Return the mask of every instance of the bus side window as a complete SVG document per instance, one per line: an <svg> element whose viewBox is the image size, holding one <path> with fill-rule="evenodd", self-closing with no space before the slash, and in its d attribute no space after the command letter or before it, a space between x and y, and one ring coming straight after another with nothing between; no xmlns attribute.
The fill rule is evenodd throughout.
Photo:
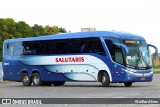
<svg viewBox="0 0 160 107"><path fill-rule="evenodd" d="M23 47L22 46L22 42L15 42L14 45L14 56L18 56L22 55Z"/></svg>
<svg viewBox="0 0 160 107"><path fill-rule="evenodd" d="M9 56L13 56L14 54L14 43L9 43Z"/></svg>
<svg viewBox="0 0 160 107"><path fill-rule="evenodd" d="M114 61L120 64L124 64L123 53L121 48L115 48L114 57Z"/></svg>
<svg viewBox="0 0 160 107"><path fill-rule="evenodd" d="M87 43L86 42L82 42L80 50L81 53L86 53L88 49L87 48Z"/></svg>
<svg viewBox="0 0 160 107"><path fill-rule="evenodd" d="M37 53L37 49L39 48L36 47L36 43L31 41L27 42L29 41L21 43L23 44L23 55L36 55Z"/></svg>
<svg viewBox="0 0 160 107"><path fill-rule="evenodd" d="M9 49L9 43L7 43L7 49Z"/></svg>
<svg viewBox="0 0 160 107"><path fill-rule="evenodd" d="M73 39L73 47L72 45L73 49L73 53L82 53L82 47L84 42L83 39Z"/></svg>
<svg viewBox="0 0 160 107"><path fill-rule="evenodd" d="M102 55L105 55L105 53L101 42L99 38L93 38L89 40L89 45L88 46L89 50L87 51L90 53L94 53Z"/></svg>
<svg viewBox="0 0 160 107"><path fill-rule="evenodd" d="M105 42L107 46L111 56L112 56L113 59L113 44L112 40L106 39Z"/></svg>
<svg viewBox="0 0 160 107"><path fill-rule="evenodd" d="M4 54L7 55L11 55L9 54L10 52L9 47L9 43L5 43L4 46Z"/></svg>
<svg viewBox="0 0 160 107"><path fill-rule="evenodd" d="M69 53L69 48L68 45L69 47L69 42L66 40L57 40L56 43L56 54L65 54Z"/></svg>

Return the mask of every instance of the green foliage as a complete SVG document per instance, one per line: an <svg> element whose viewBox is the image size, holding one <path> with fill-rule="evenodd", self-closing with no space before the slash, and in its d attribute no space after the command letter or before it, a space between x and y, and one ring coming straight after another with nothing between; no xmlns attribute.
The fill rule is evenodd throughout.
<svg viewBox="0 0 160 107"><path fill-rule="evenodd" d="M160 69L160 64L159 66L155 66L154 69Z"/></svg>
<svg viewBox="0 0 160 107"><path fill-rule="evenodd" d="M57 26L50 27L48 24L46 27L45 25L44 31L46 35L52 34L56 34L59 33L59 30Z"/></svg>
<svg viewBox="0 0 160 107"><path fill-rule="evenodd" d="M21 35L18 36L25 38L23 37L31 37L32 35L32 28L27 24L23 21L19 21L16 25L16 31L20 33ZM15 38L17 36L16 34Z"/></svg>
<svg viewBox="0 0 160 107"><path fill-rule="evenodd" d="M154 69L154 73L160 73L160 64L159 66L155 66Z"/></svg>
<svg viewBox="0 0 160 107"><path fill-rule="evenodd" d="M66 33L66 29L61 27L55 26L50 26L48 25L44 27L41 25L36 24L33 26L29 26L26 22L22 21L16 22L11 18L4 18L6 19L0 18L0 60L2 60L2 53L3 41L6 39L21 38L30 37L41 36L53 34L62 33Z"/></svg>
<svg viewBox="0 0 160 107"><path fill-rule="evenodd" d="M43 26L36 24L32 27L32 34L36 36L43 35L45 35Z"/></svg>

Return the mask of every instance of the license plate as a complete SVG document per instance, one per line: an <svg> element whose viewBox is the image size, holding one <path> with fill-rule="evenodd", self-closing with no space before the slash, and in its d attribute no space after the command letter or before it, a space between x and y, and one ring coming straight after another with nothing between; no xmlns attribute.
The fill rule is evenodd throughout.
<svg viewBox="0 0 160 107"><path fill-rule="evenodd" d="M141 78L141 80L145 80L145 78Z"/></svg>

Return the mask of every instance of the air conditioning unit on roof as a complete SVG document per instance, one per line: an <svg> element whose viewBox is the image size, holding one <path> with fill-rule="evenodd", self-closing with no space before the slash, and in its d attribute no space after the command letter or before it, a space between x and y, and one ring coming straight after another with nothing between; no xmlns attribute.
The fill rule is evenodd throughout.
<svg viewBox="0 0 160 107"><path fill-rule="evenodd" d="M87 32L92 31L96 31L96 28L92 28L88 27L90 28L81 28L81 32Z"/></svg>

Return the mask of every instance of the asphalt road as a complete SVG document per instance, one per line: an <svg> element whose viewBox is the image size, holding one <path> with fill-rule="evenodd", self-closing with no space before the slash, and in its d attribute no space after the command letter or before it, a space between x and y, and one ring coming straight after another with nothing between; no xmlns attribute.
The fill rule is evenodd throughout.
<svg viewBox="0 0 160 107"><path fill-rule="evenodd" d="M160 98L160 74L154 74L153 81L151 82L141 82L133 83L131 87L125 87L124 84L118 84L120 83L113 84L112 83L110 87L101 87L101 83L95 82L65 82L67 83L63 86L58 87L52 86L23 86L21 82L5 82L2 84L0 84L0 97L3 98ZM160 105L156 106L159 107Z"/></svg>

